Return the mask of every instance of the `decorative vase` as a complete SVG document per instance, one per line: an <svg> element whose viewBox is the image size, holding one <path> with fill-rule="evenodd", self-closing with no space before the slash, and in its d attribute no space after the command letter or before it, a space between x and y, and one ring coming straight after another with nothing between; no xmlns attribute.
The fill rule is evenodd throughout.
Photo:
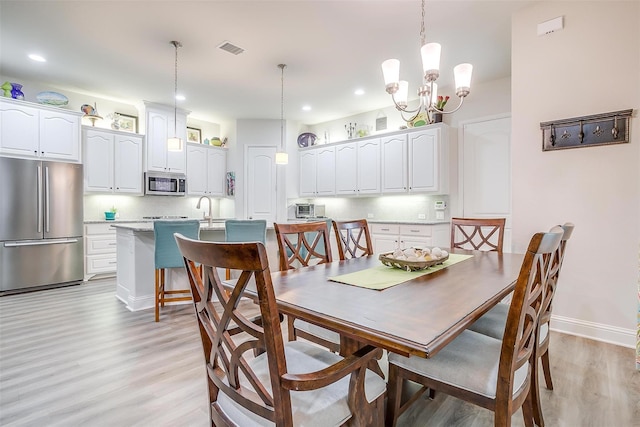
<svg viewBox="0 0 640 427"><path fill-rule="evenodd" d="M104 212L106 221L107 220L115 220L116 213L114 212Z"/></svg>
<svg viewBox="0 0 640 427"><path fill-rule="evenodd" d="M22 85L17 83L11 83L12 88L11 91L11 97L14 99L24 100L24 93L20 90L22 89Z"/></svg>
<svg viewBox="0 0 640 427"><path fill-rule="evenodd" d="M434 123L441 123L443 118L442 115L443 117L442 113L434 113Z"/></svg>

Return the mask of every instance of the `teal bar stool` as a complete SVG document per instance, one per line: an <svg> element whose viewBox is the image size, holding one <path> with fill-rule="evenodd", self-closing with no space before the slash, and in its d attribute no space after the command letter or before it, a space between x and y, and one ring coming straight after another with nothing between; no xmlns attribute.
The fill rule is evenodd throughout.
<svg viewBox="0 0 640 427"><path fill-rule="evenodd" d="M189 288L172 290L165 290L165 272L167 268L184 268L184 263L183 258L178 248L174 237L174 233L179 233L192 239L199 239L200 222L197 220L180 220L176 221L154 221L154 227L155 249L154 253L155 273L155 321L159 322L159 308L164 306L166 302L191 301L191 292Z"/></svg>
<svg viewBox="0 0 640 427"><path fill-rule="evenodd" d="M240 220L230 219L225 221L225 238L226 242L261 242L266 246L266 220ZM226 269L226 280L230 280L230 270Z"/></svg>

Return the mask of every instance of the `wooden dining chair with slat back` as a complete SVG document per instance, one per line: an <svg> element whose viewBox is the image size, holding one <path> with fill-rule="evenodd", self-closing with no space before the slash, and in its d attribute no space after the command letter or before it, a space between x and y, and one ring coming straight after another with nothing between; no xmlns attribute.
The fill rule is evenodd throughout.
<svg viewBox="0 0 640 427"><path fill-rule="evenodd" d="M335 426L382 426L384 421L385 382L367 368L367 364L381 356L381 350L368 346L345 358L312 344L301 341L284 343L282 334L279 313L272 283L266 249L261 242L237 243L199 241L176 235L176 240L184 259L183 263L188 274L206 367L208 391L210 423L217 426L266 426L288 427L308 425ZM255 286L260 312L259 320L246 318L238 306L247 286ZM241 271L240 278L234 283L232 291L228 293L217 271L226 269ZM198 265L202 266L203 274L198 271Z"/></svg>
<svg viewBox="0 0 640 427"><path fill-rule="evenodd" d="M543 305L544 289L551 270L553 255L560 243L563 233L561 229L552 232L535 234L531 239L516 282L502 341L466 329L439 352L429 359L413 356L407 357L389 353L389 372L387 414L387 426L395 426L400 413L417 399L410 398L403 405L402 398L404 381L408 380L423 385L419 393L429 389L439 391L494 411L494 426L510 426L513 413L522 408L525 424L530 427L534 426L534 414L532 390L532 367L535 362L536 340L536 327Z"/></svg>
<svg viewBox="0 0 640 427"><path fill-rule="evenodd" d="M160 307L164 307L166 302L174 302L187 301L191 300L190 291L188 288L166 290L166 269L171 268L181 268L183 264L182 257L176 245L173 234L177 232L196 239L199 237L200 224L198 220L163 220L161 221L154 221L154 256L155 278L155 321L158 322L160 317Z"/></svg>
<svg viewBox="0 0 640 427"><path fill-rule="evenodd" d="M349 221L333 221L333 227L338 245L338 249L340 260L344 260L369 255L373 255L373 247L368 226L366 219Z"/></svg>
<svg viewBox="0 0 640 427"><path fill-rule="evenodd" d="M563 234L561 242L554 255L553 261L544 294L544 300L537 327L538 331L537 357L540 361L547 389L554 390L551 376L549 356L549 345L550 341L549 324L551 320L553 301L556 292L558 280L565 256L567 242L571 236L575 226L571 223L566 223L561 226ZM498 339L502 339L504 332L509 308L507 304L498 304L470 326L470 330ZM536 418L536 424L541 427L545 424L540 403L539 383L537 374L538 370L538 364L533 365L534 371L533 379L534 391L534 407Z"/></svg>
<svg viewBox="0 0 640 427"><path fill-rule="evenodd" d="M319 221L306 223L280 224L274 223L279 252L280 270L283 271L320 264L332 262L332 257L328 227L329 221ZM340 337L338 333L287 315L288 333L288 339L292 341L300 337L324 346L337 353L340 348Z"/></svg>
<svg viewBox="0 0 640 427"><path fill-rule="evenodd" d="M451 218L451 234L450 247L464 249L503 252L503 244L506 218Z"/></svg>

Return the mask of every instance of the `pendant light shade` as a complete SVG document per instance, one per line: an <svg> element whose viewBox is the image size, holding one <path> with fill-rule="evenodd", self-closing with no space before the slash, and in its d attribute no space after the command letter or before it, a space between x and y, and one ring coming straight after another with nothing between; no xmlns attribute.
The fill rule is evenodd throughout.
<svg viewBox="0 0 640 427"><path fill-rule="evenodd" d="M178 152L183 151L183 143L182 139L178 136L177 131L177 92L178 70L178 48L183 46L180 42L176 41L169 42L175 47L175 57L174 90L174 133L173 137L169 137L167 141L167 151L174 151Z"/></svg>
<svg viewBox="0 0 640 427"><path fill-rule="evenodd" d="M285 139L285 131L284 108L284 68L286 68L286 64L278 64L278 66L281 70L281 139L280 146L276 154L275 159L275 163L279 165L284 165L288 164L288 153L286 152Z"/></svg>

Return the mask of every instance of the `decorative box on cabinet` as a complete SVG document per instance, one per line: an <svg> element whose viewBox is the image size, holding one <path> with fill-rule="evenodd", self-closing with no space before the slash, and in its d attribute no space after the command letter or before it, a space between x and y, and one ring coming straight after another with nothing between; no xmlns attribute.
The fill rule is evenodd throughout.
<svg viewBox="0 0 640 427"><path fill-rule="evenodd" d="M143 191L142 183L143 179L142 166L143 137L136 134L84 127L83 132L84 164L84 187L85 193L122 193L142 195Z"/></svg>
<svg viewBox="0 0 640 427"><path fill-rule="evenodd" d="M188 195L224 196L226 173L226 161L227 153L225 149L201 144L187 144L187 191Z"/></svg>
<svg viewBox="0 0 640 427"><path fill-rule="evenodd" d="M116 230L107 223L94 223L85 225L85 280L89 280L97 275L115 275L117 269L116 252Z"/></svg>
<svg viewBox="0 0 640 427"><path fill-rule="evenodd" d="M152 171L186 173L186 148L178 152L167 150L167 139L177 133L177 136L181 138L185 146L187 140L186 123L186 119L189 112L181 109L177 109L175 124L174 123L174 108L154 103L145 102L146 117L146 171Z"/></svg>
<svg viewBox="0 0 640 427"><path fill-rule="evenodd" d="M8 156L72 162L80 162L80 118L82 114L62 109L58 107L50 107L32 103L5 98L0 100L0 154Z"/></svg>
<svg viewBox="0 0 640 427"><path fill-rule="evenodd" d="M371 235L373 247L376 254L393 251L398 248L403 249L411 247L432 247L437 246L444 247L448 247L448 242L446 238L448 234L449 224L422 224L400 223L371 223L369 227Z"/></svg>
<svg viewBox="0 0 640 427"><path fill-rule="evenodd" d="M318 197L335 195L336 187L336 171L335 146L322 146L299 152L300 180L300 196L313 197Z"/></svg>

